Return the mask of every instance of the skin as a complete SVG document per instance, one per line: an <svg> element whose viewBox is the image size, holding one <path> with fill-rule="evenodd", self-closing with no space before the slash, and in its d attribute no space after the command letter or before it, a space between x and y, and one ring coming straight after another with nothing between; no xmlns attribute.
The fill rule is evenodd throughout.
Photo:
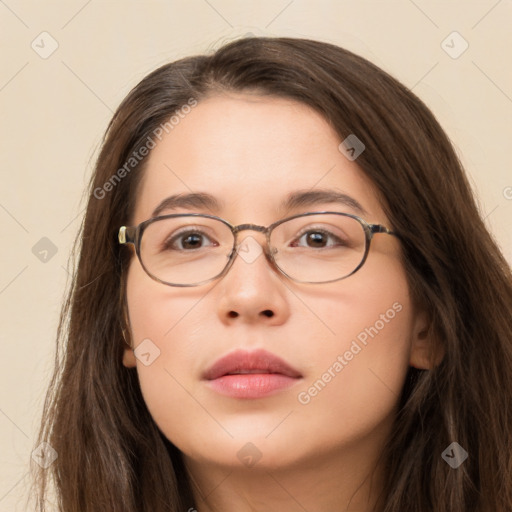
<svg viewBox="0 0 512 512"><path fill-rule="evenodd" d="M127 348L122 363L137 368L142 392L152 417L165 436L180 449L192 481L197 485L196 498L198 512L370 510L382 485L382 472L375 462L389 433L408 367L428 368L430 340L426 336L427 316L412 304L397 238L384 234L375 235L367 261L352 277L332 283L312 285L294 282L273 270L263 255L250 263L238 256L226 276L201 286L186 288L167 286L150 279L134 255L127 275L127 302L133 347L148 337L160 350L160 355L147 367ZM279 206L287 194L298 189L329 188L346 193L358 200L369 213L365 220L391 227L372 185L357 165L337 150L341 140L322 116L299 102L251 94L228 93L203 99L152 151L137 197L133 226L147 219L162 199L174 193L209 192L225 202L221 211L179 209L161 214L198 212L218 215L233 224L250 223L267 226L284 216ZM238 348L247 349L265 348L287 361L304 376L291 387L267 398L242 400L219 395L201 382L201 373L217 359ZM299 403L298 394L305 391L328 370L362 330L372 325L396 302L403 307L308 404ZM243 464L236 453L249 442L256 446L262 456L252 468ZM324 203L291 213L324 210L357 213L347 206ZM265 238L260 232L245 231L241 239L250 236L264 246Z"/></svg>

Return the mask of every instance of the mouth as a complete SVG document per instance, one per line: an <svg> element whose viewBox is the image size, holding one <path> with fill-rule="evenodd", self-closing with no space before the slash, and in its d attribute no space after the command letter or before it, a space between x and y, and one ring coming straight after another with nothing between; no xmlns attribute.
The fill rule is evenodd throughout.
<svg viewBox="0 0 512 512"><path fill-rule="evenodd" d="M276 393L295 384L302 378L302 374L281 358L265 350L259 350L251 352L237 350L218 360L203 374L203 379L211 389L224 395L236 398L259 398Z"/></svg>

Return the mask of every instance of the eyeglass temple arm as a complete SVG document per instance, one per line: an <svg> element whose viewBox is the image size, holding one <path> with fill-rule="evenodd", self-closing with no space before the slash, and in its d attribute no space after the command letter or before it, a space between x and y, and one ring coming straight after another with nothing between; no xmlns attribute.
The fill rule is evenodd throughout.
<svg viewBox="0 0 512 512"><path fill-rule="evenodd" d="M386 233L392 235L398 236L398 234L397 233L382 225L373 224L369 226L372 234L379 233Z"/></svg>
<svg viewBox="0 0 512 512"><path fill-rule="evenodd" d="M118 237L119 243L122 244L135 243L135 235L136 229L137 228L133 227L122 226L119 230Z"/></svg>

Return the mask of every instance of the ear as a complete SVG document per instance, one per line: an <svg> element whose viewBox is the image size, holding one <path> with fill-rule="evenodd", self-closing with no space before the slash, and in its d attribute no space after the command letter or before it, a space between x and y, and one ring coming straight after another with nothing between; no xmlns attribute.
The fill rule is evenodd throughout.
<svg viewBox="0 0 512 512"><path fill-rule="evenodd" d="M125 345L122 362L125 367L129 368L136 367L136 360L134 350L131 346L130 342L131 338L126 333L124 330Z"/></svg>
<svg viewBox="0 0 512 512"><path fill-rule="evenodd" d="M420 369L430 370L441 363L445 353L444 348L438 339L434 338L431 319L425 310L417 311L413 324L410 357L410 366Z"/></svg>
<svg viewBox="0 0 512 512"><path fill-rule="evenodd" d="M124 324L122 328L122 333L124 341L124 349L122 362L125 367L130 368L136 367L136 360L133 347L132 346L132 340L128 310L127 306L126 301L123 296L122 300L122 304L123 318Z"/></svg>

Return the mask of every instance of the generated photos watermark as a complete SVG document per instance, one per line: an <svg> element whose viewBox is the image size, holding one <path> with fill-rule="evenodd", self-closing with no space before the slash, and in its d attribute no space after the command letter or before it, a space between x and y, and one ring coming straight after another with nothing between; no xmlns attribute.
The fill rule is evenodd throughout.
<svg viewBox="0 0 512 512"><path fill-rule="evenodd" d="M468 457L468 453L458 442L453 442L442 452L441 456L446 463L450 465L453 469L457 469Z"/></svg>
<svg viewBox="0 0 512 512"><path fill-rule="evenodd" d="M299 392L297 398L300 404L305 405L309 404L313 398L319 394L349 363L358 354L366 347L370 338L372 339L376 337L382 329L394 319L397 314L402 311L403 307L399 302L395 302L385 313L380 314L379 319L374 322L375 323L361 331L351 343L350 348L341 355L338 355L335 361L326 370L307 390Z"/></svg>
<svg viewBox="0 0 512 512"><path fill-rule="evenodd" d="M253 467L261 458L263 454L252 442L247 442L237 453L237 457L241 463L248 467Z"/></svg>
<svg viewBox="0 0 512 512"><path fill-rule="evenodd" d="M157 144L154 138L158 139L158 142L162 140L164 133L169 134L180 122L183 119L190 113L193 107L197 106L198 102L195 98L190 98L185 105L175 112L166 122L161 124L153 130L152 135L148 136L145 142L137 151L133 151L123 166L118 169L101 187L95 188L93 194L95 198L101 200L110 192L115 188L115 186L141 162Z"/></svg>
<svg viewBox="0 0 512 512"><path fill-rule="evenodd" d="M145 366L149 366L160 356L161 352L158 346L149 338L145 338L134 350L134 354L137 359Z"/></svg>
<svg viewBox="0 0 512 512"><path fill-rule="evenodd" d="M354 134L350 134L339 144L338 148L341 153L350 161L354 161L365 151L366 147L364 143Z"/></svg>

